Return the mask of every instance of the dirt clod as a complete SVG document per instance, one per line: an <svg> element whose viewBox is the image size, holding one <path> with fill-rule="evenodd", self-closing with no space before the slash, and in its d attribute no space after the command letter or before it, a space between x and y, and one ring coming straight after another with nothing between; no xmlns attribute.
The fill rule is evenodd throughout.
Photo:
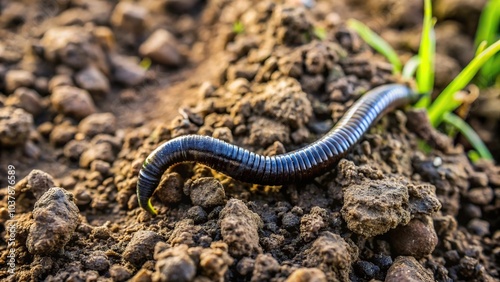
<svg viewBox="0 0 500 282"><path fill-rule="evenodd" d="M124 281L130 278L131 274L130 270L120 265L116 264L110 267L109 271L111 278L115 280L116 281Z"/></svg>
<svg viewBox="0 0 500 282"><path fill-rule="evenodd" d="M152 281L159 281L163 282L170 281L175 281L184 282L191 281L195 277L196 271L196 267L195 263L191 258L188 253L188 247L185 245L180 245L162 252L155 254L155 258L157 261L155 267L155 271L152 277Z"/></svg>
<svg viewBox="0 0 500 282"><path fill-rule="evenodd" d="M82 120L79 124L78 128L78 132L85 134L87 137L91 138L99 134L105 134L114 135L116 130L116 122L117 124L116 118L113 114L109 113L96 113L88 116Z"/></svg>
<svg viewBox="0 0 500 282"><path fill-rule="evenodd" d="M123 84L130 86L135 86L143 82L146 78L146 70L139 66L137 58L118 55L113 55L109 57L113 68L113 74L116 81Z"/></svg>
<svg viewBox="0 0 500 282"><path fill-rule="evenodd" d="M86 168L90 166L91 163L96 160L100 160L108 162L112 162L115 158L112 145L108 143L100 143L89 147L81 154L79 163L82 168Z"/></svg>
<svg viewBox="0 0 500 282"><path fill-rule="evenodd" d="M44 110L45 106L42 98L35 90L23 87L20 87L15 90L13 94L8 97L5 102L5 106L10 106L18 108L21 108L34 116L38 115Z"/></svg>
<svg viewBox="0 0 500 282"><path fill-rule="evenodd" d="M406 256L398 256L394 262L394 263L389 269L385 281L390 282L402 281L405 282L413 282L417 281L428 282L435 281L431 273L422 266L415 258Z"/></svg>
<svg viewBox="0 0 500 282"><path fill-rule="evenodd" d="M161 202L169 204L174 204L179 202L182 200L183 192L183 181L181 176L177 173L168 173L162 180L158 186L156 193L157 197L159 198Z"/></svg>
<svg viewBox="0 0 500 282"><path fill-rule="evenodd" d="M300 235L302 239L306 242L313 240L319 233L322 229L328 225L328 213L326 210L319 207L313 207L310 213L303 216L300 222Z"/></svg>
<svg viewBox="0 0 500 282"><path fill-rule="evenodd" d="M27 141L31 128L33 125L33 117L22 109L18 109L11 107L2 107L0 110L0 143L4 146L16 146L23 145Z"/></svg>
<svg viewBox="0 0 500 282"><path fill-rule="evenodd" d="M176 39L171 33L167 31L162 29L157 29L139 48L139 53L144 57L150 57L153 61L170 66L179 66L182 62L182 57L178 49L179 44Z"/></svg>
<svg viewBox="0 0 500 282"><path fill-rule="evenodd" d="M94 103L89 93L85 90L70 86L57 86L53 91L51 97L51 101L54 108L61 113L70 116L81 119L95 112L96 110Z"/></svg>
<svg viewBox="0 0 500 282"><path fill-rule="evenodd" d="M409 198L407 188L399 183L394 181L368 181L360 185L353 185L344 190L344 205L342 209L342 214L348 225L348 228L359 234L368 237L372 237L376 235L383 234L400 224L405 224L409 222L410 218L410 212L405 209Z"/></svg>
<svg viewBox="0 0 500 282"><path fill-rule="evenodd" d="M314 241L311 248L306 250L304 254L306 256L303 262L303 266L310 267L316 267L324 272L328 280L337 281L349 281L349 274L351 270L351 263L357 259L357 250L346 242L343 238L336 234L329 232L324 232L319 238Z"/></svg>
<svg viewBox="0 0 500 282"><path fill-rule="evenodd" d="M33 85L35 78L35 77L31 72L24 70L9 70L5 75L5 88L7 92L7 93L11 93L17 90L18 88L23 87L29 87Z"/></svg>
<svg viewBox="0 0 500 282"><path fill-rule="evenodd" d="M17 183L16 189L23 193L27 192L27 191L31 192L34 196L37 201L41 196L51 188L55 186L53 177L45 172L40 170L33 170L30 174Z"/></svg>
<svg viewBox="0 0 500 282"><path fill-rule="evenodd" d="M41 198L36 203L33 212L34 223L31 225L26 244L30 253L40 255L49 255L60 251L69 241L79 222L79 211L73 200L73 195L62 188L57 187L53 187L43 194Z"/></svg>
<svg viewBox="0 0 500 282"><path fill-rule="evenodd" d="M90 255L86 260L84 264L86 269L94 270L100 272L102 272L106 270L110 267L110 263L108 257L101 251L97 251Z"/></svg>
<svg viewBox="0 0 500 282"><path fill-rule="evenodd" d="M60 124L53 127L52 131L50 132L49 139L52 144L56 146L62 146L66 144L72 140L75 136L77 132L77 128L66 121L65 123Z"/></svg>
<svg viewBox="0 0 500 282"><path fill-rule="evenodd" d="M208 177L202 177L192 182L190 186L190 197L193 204L200 206L203 208L211 208L219 205L223 205L225 201L225 195L224 188L220 182L214 178Z"/></svg>
<svg viewBox="0 0 500 282"><path fill-rule="evenodd" d="M262 226L262 222L259 216L253 212L249 210L247 206L240 200L235 199L231 199L221 211L219 215L220 221L221 233L223 240L228 246L230 255L234 257L250 256L254 256L262 252L259 242L258 229Z"/></svg>
<svg viewBox="0 0 500 282"><path fill-rule="evenodd" d="M156 233L151 231L140 230L135 233L125 249L123 254L123 258L138 267L140 267L145 261L153 258L153 253L156 243L163 240L163 237Z"/></svg>
<svg viewBox="0 0 500 282"><path fill-rule="evenodd" d="M325 275L320 269L316 268L300 268L291 273L292 274L284 281L289 282L325 282L328 280L327 279Z"/></svg>
<svg viewBox="0 0 500 282"><path fill-rule="evenodd" d="M278 262L271 255L267 254L259 254L256 258L254 265L253 275L251 281L253 282L270 280L280 271L280 266Z"/></svg>
<svg viewBox="0 0 500 282"><path fill-rule="evenodd" d="M106 76L95 66L89 66L76 73L75 78L76 84L81 88L87 90L91 94L97 97L98 96L107 94L110 90L109 82Z"/></svg>

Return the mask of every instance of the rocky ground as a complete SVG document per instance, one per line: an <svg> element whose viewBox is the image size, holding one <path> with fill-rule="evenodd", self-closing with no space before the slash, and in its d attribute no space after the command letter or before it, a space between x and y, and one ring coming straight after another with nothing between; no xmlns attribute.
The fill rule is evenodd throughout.
<svg viewBox="0 0 500 282"><path fill-rule="evenodd" d="M310 182L277 187L267 187L238 182L203 166L189 163L178 165L164 175L152 201L160 214L154 218L138 207L135 191L138 171L147 155L165 140L192 133L212 136L269 156L306 146L327 132L350 105L366 91L378 85L402 81L392 74L392 66L374 52L352 31L345 27L345 20L353 16L365 22L395 46L406 60L417 50L422 1L268 1L188 0L136 1L25 0L0 2L0 199L1 264L0 279L7 281L428 281L493 281L500 278L500 167L484 161L472 164L466 154L469 145L451 139L431 127L423 114L414 110L398 110L381 119L334 170ZM474 55L473 36L478 15L485 1L439 1L434 1L438 23L436 31L438 55L436 91L445 86ZM498 89L490 89L473 105L470 121L498 158ZM15 210L9 209L9 195L15 197ZM8 175L15 175L15 184L9 189ZM432 147L422 151L422 140Z"/></svg>

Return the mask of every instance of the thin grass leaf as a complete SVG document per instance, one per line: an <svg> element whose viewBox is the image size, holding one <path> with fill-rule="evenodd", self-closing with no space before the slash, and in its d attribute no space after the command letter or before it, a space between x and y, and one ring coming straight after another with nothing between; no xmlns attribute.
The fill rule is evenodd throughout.
<svg viewBox="0 0 500 282"><path fill-rule="evenodd" d="M481 139L477 134L472 128L472 127L459 117L452 113L447 113L443 116L443 120L447 123L457 128L460 132L468 141L478 153L481 159L493 160L493 157L486 146Z"/></svg>
<svg viewBox="0 0 500 282"><path fill-rule="evenodd" d="M420 63L416 73L417 88L420 93L425 93L424 95L416 105L417 108L427 108L431 101L431 95L434 85L434 75L435 71L434 69L435 47L436 43L435 39L434 24L434 20L432 17L432 6L430 0L424 0L424 17L421 38L418 55L420 59Z"/></svg>
<svg viewBox="0 0 500 282"><path fill-rule="evenodd" d="M481 157L478 152L474 150L470 150L467 154L472 163L475 163L481 159Z"/></svg>
<svg viewBox="0 0 500 282"><path fill-rule="evenodd" d="M393 73L396 74L401 73L402 64L396 52L384 39L379 36L368 27L362 23L354 19L350 19L347 23L347 26L356 31L363 40L374 49L381 54L386 57L388 61L392 64L393 68Z"/></svg>
<svg viewBox="0 0 500 282"><path fill-rule="evenodd" d="M475 41L475 45L478 46L484 41L486 40L488 45L490 45L497 40L498 34L498 29L500 22L500 0L490 0L484 7L479 20L478 27L476 33Z"/></svg>
<svg viewBox="0 0 500 282"><path fill-rule="evenodd" d="M486 47L492 44L500 38L500 0L490 0L484 7L480 17L475 39L475 44L479 50L484 41L486 41ZM485 63L479 72L479 74L476 79L477 83L482 87L487 87L493 85L500 75L499 55Z"/></svg>
<svg viewBox="0 0 500 282"><path fill-rule="evenodd" d="M497 53L500 51L500 40L498 40L478 55L464 68L440 94L428 109L429 118L433 126L436 127L441 123L445 114L454 110L461 104L455 97L455 93L464 88L472 79L483 65L487 61Z"/></svg>
<svg viewBox="0 0 500 282"><path fill-rule="evenodd" d="M403 78L408 80L412 78L414 75L420 63L420 58L416 55L415 55L408 60L404 66L402 72L402 76Z"/></svg>

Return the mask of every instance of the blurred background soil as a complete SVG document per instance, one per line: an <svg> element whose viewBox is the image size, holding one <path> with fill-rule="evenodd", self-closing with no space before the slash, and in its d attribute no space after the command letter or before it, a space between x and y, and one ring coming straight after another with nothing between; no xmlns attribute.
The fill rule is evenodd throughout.
<svg viewBox="0 0 500 282"><path fill-rule="evenodd" d="M266 187L238 182L198 164L180 164L165 174L152 200L160 215L154 218L138 207L135 191L137 175L146 156L164 141L186 134L209 135L266 155L281 154L310 144L327 132L358 97L375 86L402 81L393 75L391 65L368 47L344 22L351 17L364 22L396 48L404 62L418 51L422 14L422 0L347 1L150 0L138 1L71 0L15 1L4 0L0 2L0 265L0 279L7 281L433 281L494 281L500 278L500 167L485 161L472 164L466 156L470 146L460 138L453 140L432 128L419 112L398 110L382 118L335 169L313 181L278 187ZM437 21L436 94L450 82L474 55L473 38L480 12L486 1L433 0ZM499 136L500 90L487 88L471 106L468 120L487 144L498 162L500 158ZM15 217L8 214L8 165L15 166ZM15 252L15 275L10 275L7 266L9 253ZM419 150L422 139L433 146L429 153ZM15 232L14 250L6 244Z"/></svg>

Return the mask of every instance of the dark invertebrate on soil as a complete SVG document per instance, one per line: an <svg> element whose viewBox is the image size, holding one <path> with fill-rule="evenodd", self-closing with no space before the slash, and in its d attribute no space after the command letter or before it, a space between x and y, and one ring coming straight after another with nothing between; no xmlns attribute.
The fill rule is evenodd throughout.
<svg viewBox="0 0 500 282"><path fill-rule="evenodd" d="M325 136L313 143L303 148L283 154L274 156L265 156L254 153L242 148L211 137L198 135L188 135L175 138L161 145L147 157L139 174L137 188L137 194L140 206L153 214L157 214L149 201L158 184L163 173L171 166L177 163L192 161L199 162L236 179L245 182L267 185L280 185L312 178L320 175L330 170L341 158L345 156L350 148L355 145L375 121L385 113L393 109L415 101L418 95L406 86L395 84L378 87L364 94L345 114L339 121Z"/></svg>

